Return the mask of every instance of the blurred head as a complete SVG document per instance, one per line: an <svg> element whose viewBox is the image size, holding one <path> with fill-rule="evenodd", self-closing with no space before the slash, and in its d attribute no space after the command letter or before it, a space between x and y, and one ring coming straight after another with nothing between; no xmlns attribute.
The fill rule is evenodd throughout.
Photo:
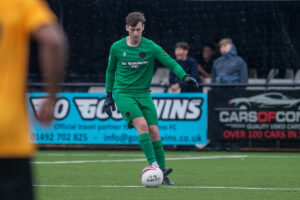
<svg viewBox="0 0 300 200"><path fill-rule="evenodd" d="M187 56L189 51L189 47L188 43L184 42L178 42L177 44L176 42L175 49L175 55L177 60L186 60L187 58Z"/></svg>
<svg viewBox="0 0 300 200"><path fill-rule="evenodd" d="M139 42L141 38L143 30L144 30L144 25L145 21L146 21L143 13L139 12L130 12L126 18L126 29L129 34L130 40L133 42Z"/></svg>
<svg viewBox="0 0 300 200"><path fill-rule="evenodd" d="M229 38L226 38L222 39L219 43L220 51L222 55L230 52L231 49L233 44L232 40Z"/></svg>
<svg viewBox="0 0 300 200"><path fill-rule="evenodd" d="M210 44L205 44L203 47L202 51L202 55L205 61L209 61L215 54L215 49L214 45Z"/></svg>

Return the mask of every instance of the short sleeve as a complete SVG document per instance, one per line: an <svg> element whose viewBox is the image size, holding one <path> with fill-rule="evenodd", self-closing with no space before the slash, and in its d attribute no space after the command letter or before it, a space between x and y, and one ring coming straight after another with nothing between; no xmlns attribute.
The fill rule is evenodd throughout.
<svg viewBox="0 0 300 200"><path fill-rule="evenodd" d="M24 24L26 31L30 33L34 32L39 28L44 25L52 24L56 22L57 21L56 17L47 4L44 0L31 0L27 7L26 8L24 19Z"/></svg>

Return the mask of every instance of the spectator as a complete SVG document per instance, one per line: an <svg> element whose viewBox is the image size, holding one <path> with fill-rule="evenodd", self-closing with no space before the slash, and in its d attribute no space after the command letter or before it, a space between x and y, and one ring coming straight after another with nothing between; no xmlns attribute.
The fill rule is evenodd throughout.
<svg viewBox="0 0 300 200"><path fill-rule="evenodd" d="M199 82L200 80L198 73L197 67L197 63L195 59L189 56L188 57L189 47L188 43L184 42L177 42L175 48L175 52L176 62L184 69L186 73L193 77ZM170 73L170 83L171 87L170 88L172 92L175 92L179 90L180 87L181 91L182 92L196 92L200 90L198 89L193 88L177 78L174 73Z"/></svg>
<svg viewBox="0 0 300 200"><path fill-rule="evenodd" d="M212 82L215 83L247 83L248 81L248 70L246 62L237 54L237 50L231 39L227 38L223 38L219 43L220 51L222 55L222 56L215 60L213 64L212 73Z"/></svg>
<svg viewBox="0 0 300 200"><path fill-rule="evenodd" d="M198 68L200 78L202 82L205 82L205 78L210 78L211 76L211 72L214 59L215 61L216 55L216 49L214 45L212 44L207 44L209 43L205 44L204 45L202 51L202 56L199 61Z"/></svg>

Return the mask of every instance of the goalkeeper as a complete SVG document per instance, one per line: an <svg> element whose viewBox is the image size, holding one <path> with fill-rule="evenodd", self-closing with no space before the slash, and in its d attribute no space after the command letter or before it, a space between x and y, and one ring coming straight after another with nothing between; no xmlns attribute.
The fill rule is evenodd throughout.
<svg viewBox="0 0 300 200"><path fill-rule="evenodd" d="M172 171L172 168L166 169L165 159L165 155L158 128L158 119L156 109L150 95L150 86L152 77L154 70L154 61L157 59L174 73L178 78L195 87L198 87L198 82L192 77L186 74L184 70L158 45L152 41L143 37L142 36L145 20L143 13L137 12L131 12L126 18L126 30L130 35L116 42L111 46L109 60L106 72L106 90L107 94L104 108L106 113L110 116L115 109L115 103L127 123L128 127L137 129L139 136L139 141L141 148L145 155L150 165L161 168L164 174L163 184L171 185L175 184L167 177Z"/></svg>

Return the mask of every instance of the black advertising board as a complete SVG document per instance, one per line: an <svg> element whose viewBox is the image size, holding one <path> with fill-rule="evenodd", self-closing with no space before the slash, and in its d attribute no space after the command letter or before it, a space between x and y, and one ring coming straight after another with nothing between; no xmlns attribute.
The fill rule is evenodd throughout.
<svg viewBox="0 0 300 200"><path fill-rule="evenodd" d="M221 89L215 89L209 92L208 99L208 137L212 140L277 140L300 141L300 90L286 91L258 91L239 89L229 89L223 88Z"/></svg>

